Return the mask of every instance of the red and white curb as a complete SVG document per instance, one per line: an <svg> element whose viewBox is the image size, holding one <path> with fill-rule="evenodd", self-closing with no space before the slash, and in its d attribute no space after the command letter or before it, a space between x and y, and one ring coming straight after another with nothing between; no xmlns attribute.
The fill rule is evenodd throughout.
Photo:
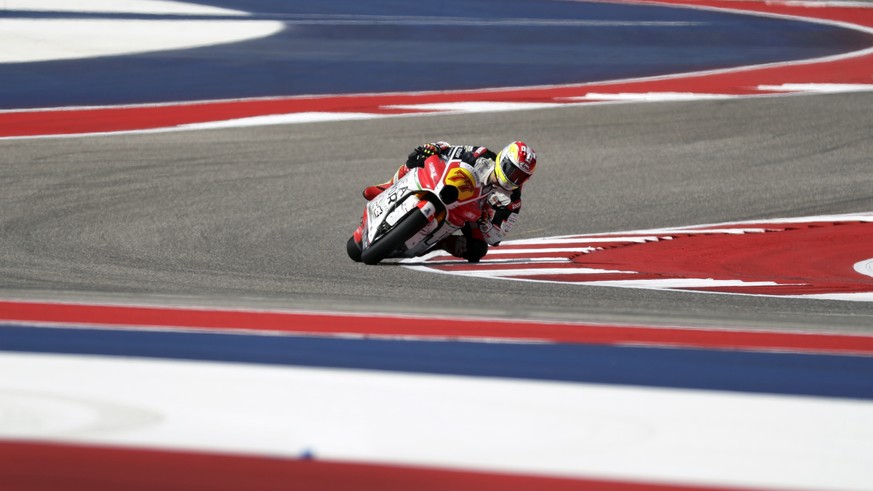
<svg viewBox="0 0 873 491"><path fill-rule="evenodd" d="M488 255L479 263L471 264L440 251L421 258L404 259L400 263L417 270L498 279L602 286L861 301L873 301L873 222L873 213L763 220L672 228L508 241L490 249Z"/></svg>

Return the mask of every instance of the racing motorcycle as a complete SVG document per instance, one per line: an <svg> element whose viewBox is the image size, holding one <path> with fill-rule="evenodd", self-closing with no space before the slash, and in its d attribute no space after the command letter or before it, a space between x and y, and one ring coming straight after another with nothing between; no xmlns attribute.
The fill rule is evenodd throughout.
<svg viewBox="0 0 873 491"><path fill-rule="evenodd" d="M387 258L404 258L421 256L433 249L441 240L457 232L468 222L474 222L482 216L483 187L490 169L483 169L448 156L432 155L424 161L423 166L414 168L365 206L361 224L347 243L347 252L352 260L370 265L374 265Z"/></svg>

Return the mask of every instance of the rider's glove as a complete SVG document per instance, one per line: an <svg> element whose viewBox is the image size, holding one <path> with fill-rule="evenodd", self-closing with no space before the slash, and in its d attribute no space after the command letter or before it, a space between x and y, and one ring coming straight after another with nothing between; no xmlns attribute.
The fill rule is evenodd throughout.
<svg viewBox="0 0 873 491"><path fill-rule="evenodd" d="M477 221L476 225L483 234L487 234L493 227L491 220L485 216L483 216Z"/></svg>
<svg viewBox="0 0 873 491"><path fill-rule="evenodd" d="M511 203L511 199L509 193L499 187L492 192L487 199L489 204L493 207L506 207Z"/></svg>
<svg viewBox="0 0 873 491"><path fill-rule="evenodd" d="M477 222L477 226L485 241L489 243L489 244L494 242L493 238L497 232L499 234L499 229L494 226L489 215L486 213L484 213Z"/></svg>
<svg viewBox="0 0 873 491"><path fill-rule="evenodd" d="M502 226L495 226L492 221L493 211L489 212L485 211L477 222L477 225L485 241L491 245L498 245L501 241L505 233L505 232Z"/></svg>
<svg viewBox="0 0 873 491"><path fill-rule="evenodd" d="M413 152L409 154L406 164L409 167L419 167L423 165L424 160L433 155L440 153L441 149L437 144L428 143L417 147Z"/></svg>

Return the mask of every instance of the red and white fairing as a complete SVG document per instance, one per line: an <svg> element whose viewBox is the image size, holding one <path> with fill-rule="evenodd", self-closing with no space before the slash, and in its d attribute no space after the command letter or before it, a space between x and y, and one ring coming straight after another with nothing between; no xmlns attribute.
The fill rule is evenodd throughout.
<svg viewBox="0 0 873 491"><path fill-rule="evenodd" d="M490 165L485 164L473 166L460 160L444 160L438 154L428 158L422 167L413 169L366 205L361 225L354 235L354 239L364 251L412 211L417 208L427 219L427 224L388 257L413 257L425 254L441 240L459 230L465 223L478 221L483 213L484 200L487 196L485 190L488 175L493 171Z"/></svg>

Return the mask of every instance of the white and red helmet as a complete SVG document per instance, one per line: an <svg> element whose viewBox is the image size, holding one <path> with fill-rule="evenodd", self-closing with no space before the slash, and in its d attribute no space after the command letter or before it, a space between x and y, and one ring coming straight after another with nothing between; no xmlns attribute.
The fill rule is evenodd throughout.
<svg viewBox="0 0 873 491"><path fill-rule="evenodd" d="M501 187L509 191L512 191L525 182L533 173L536 166L536 152L522 141L514 141L508 145L498 153L496 160L495 173L497 180Z"/></svg>

